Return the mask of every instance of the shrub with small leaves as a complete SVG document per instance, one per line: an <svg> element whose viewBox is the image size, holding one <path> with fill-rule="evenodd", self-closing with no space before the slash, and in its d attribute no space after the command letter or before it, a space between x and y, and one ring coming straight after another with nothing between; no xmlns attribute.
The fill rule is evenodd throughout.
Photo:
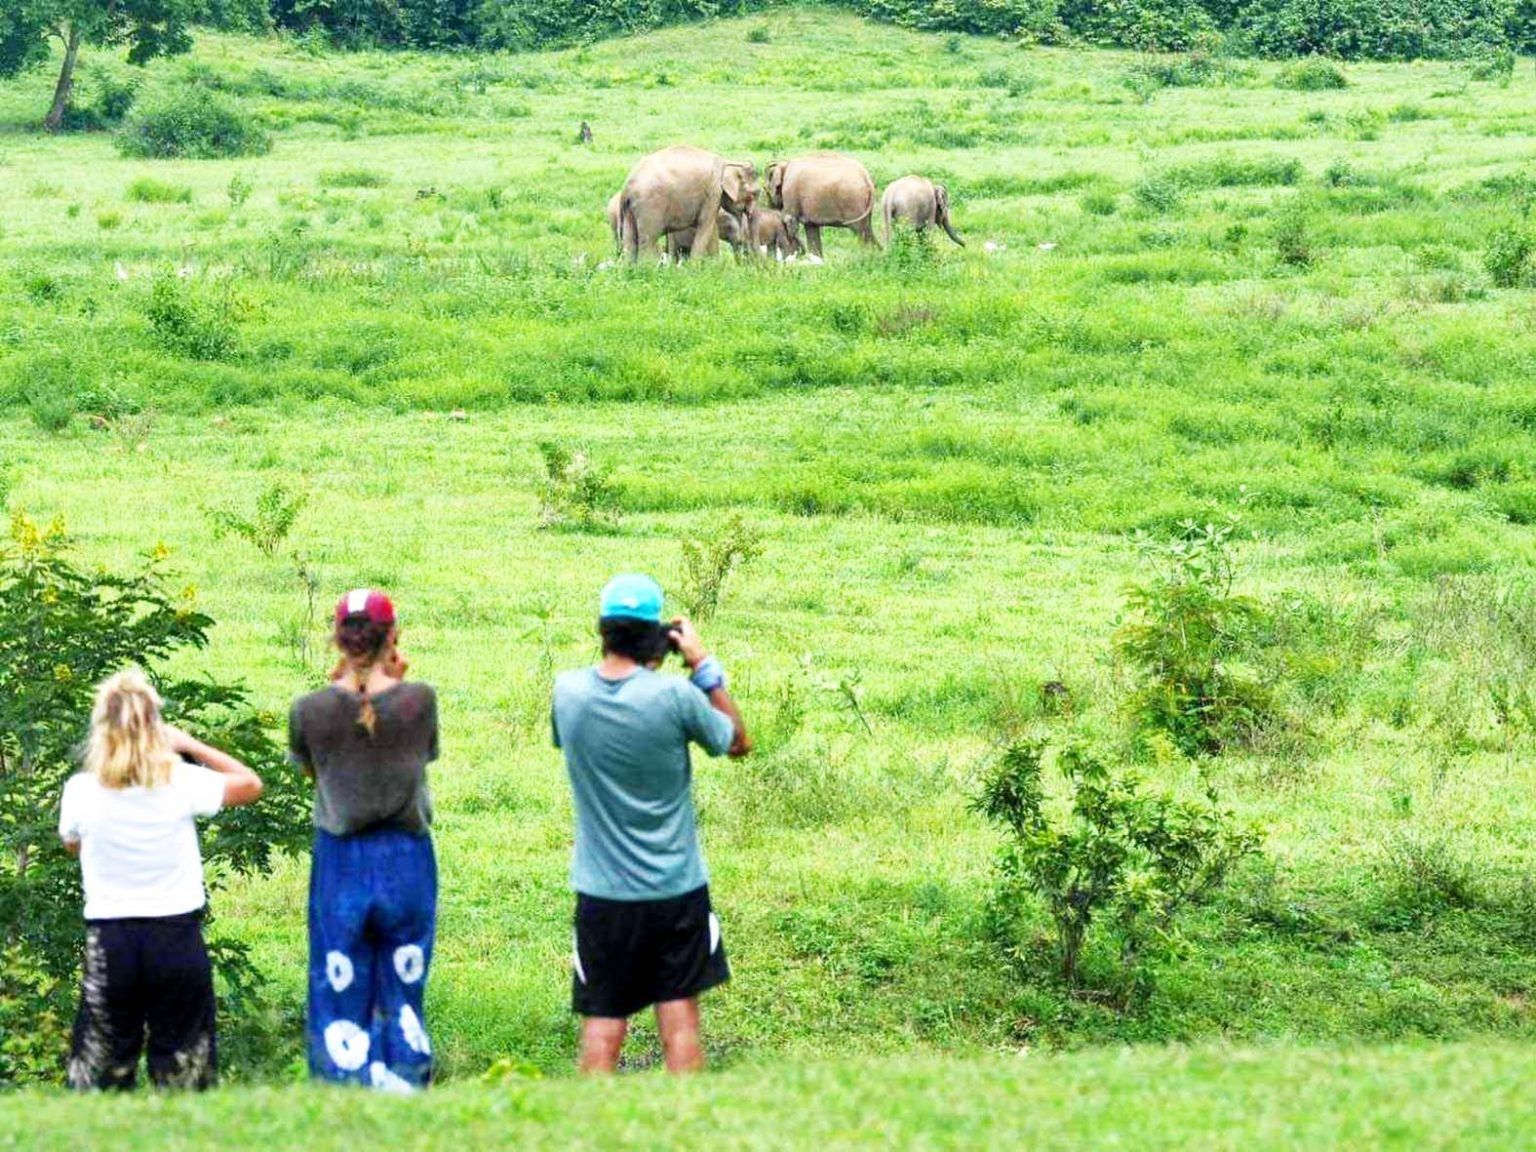
<svg viewBox="0 0 1536 1152"><path fill-rule="evenodd" d="M219 361L230 358L238 346L238 332L234 317L233 301L227 289L212 293L167 270L156 276L152 284L146 315L157 342L167 351L201 360Z"/></svg>
<svg viewBox="0 0 1536 1152"><path fill-rule="evenodd" d="M173 654L204 647L213 621L196 610L191 591L174 591L161 548L125 574L77 563L62 525L40 526L18 512L11 520L9 538L0 544L0 813L0 1055L0 1083L57 1078L66 1037L64 1026L74 1004L84 933L78 863L65 853L57 838L57 804L64 782L76 769L76 750L88 727L94 683L132 663L147 668L166 702L166 716L254 766L267 782L261 805L221 813L202 830L201 847L213 895L229 876L267 873L277 852L300 850L309 836L309 799L268 732L276 719L252 710L242 689L199 677L177 680L157 670ZM235 1032L260 980L243 945L215 938L209 949L228 995L222 1005Z"/></svg>
<svg viewBox="0 0 1536 1152"><path fill-rule="evenodd" d="M1330 91L1346 89L1350 84L1343 71L1331 61L1321 57L1312 56L1288 65L1279 72L1275 81L1276 87L1300 91Z"/></svg>
<svg viewBox="0 0 1536 1152"><path fill-rule="evenodd" d="M1310 219L1306 207L1298 200L1293 200L1278 213L1271 234L1275 247L1277 261L1288 267L1302 269L1310 267L1316 259L1316 252L1310 229Z"/></svg>
<svg viewBox="0 0 1536 1152"><path fill-rule="evenodd" d="M144 158L174 158L211 159L265 154L271 147L270 137L255 117L202 85L182 88L161 103L139 111L126 123L116 138L117 149L125 156Z"/></svg>
<svg viewBox="0 0 1536 1152"><path fill-rule="evenodd" d="M289 535L308 498L306 493L290 489L280 481L267 487L258 497L253 512L248 515L229 506L204 509L217 540L231 534L249 542L265 556L274 556Z"/></svg>
<svg viewBox="0 0 1536 1152"><path fill-rule="evenodd" d="M1132 190L1132 196L1137 205L1149 213L1166 214L1176 212L1182 204L1185 191L1183 183L1175 173L1165 172L1146 175Z"/></svg>
<svg viewBox="0 0 1536 1152"><path fill-rule="evenodd" d="M236 172L231 176L227 189L228 200L232 208L240 208L248 201L254 189L252 181L241 172Z"/></svg>
<svg viewBox="0 0 1536 1152"><path fill-rule="evenodd" d="M758 556L762 548L759 531L736 513L713 532L702 536L685 536L680 539L683 564L680 599L688 616L697 621L708 621L717 611L726 580L734 572Z"/></svg>
<svg viewBox="0 0 1536 1152"><path fill-rule="evenodd" d="M1484 266L1495 286L1502 288L1515 288L1531 284L1535 271L1532 258L1536 248L1529 233L1520 228L1506 227L1498 230L1490 238L1484 254Z"/></svg>
<svg viewBox="0 0 1536 1152"><path fill-rule="evenodd" d="M1012 744L989 769L972 806L1003 828L1006 838L997 859L1001 882L996 900L1006 922L1018 923L1031 895L1043 901L1054 928L1061 977L1069 986L1078 987L1091 930L1101 928L1118 943L1113 962L1120 998L1129 997L1143 974L1140 965L1150 955L1169 952L1179 939L1177 916L1218 889L1236 864L1259 850L1261 836L1257 827L1240 822L1207 784L1202 796L1184 797L1152 788L1134 767L1116 765L1079 741L1053 751L1043 740ZM1044 779L1048 760L1053 761L1067 789L1064 812Z"/></svg>
<svg viewBox="0 0 1536 1152"><path fill-rule="evenodd" d="M582 531L597 531L611 529L618 519L618 491L605 472L594 463L584 449L573 449L556 442L542 442L539 447L544 473L538 484L540 528L566 528Z"/></svg>
<svg viewBox="0 0 1536 1152"><path fill-rule="evenodd" d="M1127 705L1133 721L1145 734L1163 733L1185 754L1216 753L1229 745L1247 740L1273 723L1276 707L1261 682L1242 671L1242 659L1269 616L1259 602L1234 592L1235 564L1230 546L1234 523L1221 524L1181 522L1179 535L1165 544L1142 539L1139 546L1157 567L1153 578L1130 589L1131 616L1115 636L1115 651L1132 669L1136 681Z"/></svg>

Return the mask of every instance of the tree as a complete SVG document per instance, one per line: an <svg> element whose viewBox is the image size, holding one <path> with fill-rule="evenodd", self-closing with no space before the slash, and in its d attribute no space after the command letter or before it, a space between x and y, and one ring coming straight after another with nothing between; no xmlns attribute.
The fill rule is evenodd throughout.
<svg viewBox="0 0 1536 1152"><path fill-rule="evenodd" d="M268 784L261 804L220 814L203 829L201 840L210 886L214 890L226 876L266 872L276 851L299 850L308 838L308 797L267 730L277 721L250 708L242 689L202 679L177 679L156 671L162 660L179 650L204 648L212 621L195 609L192 591L172 591L160 549L126 575L79 567L71 561L69 540L59 523L43 528L19 513L12 517L10 539L0 547L0 1082L49 1074L57 1065L58 1024L66 1019L83 938L78 865L59 846L56 825L62 784L76 769L75 751L85 738L95 682L130 663L145 666L165 699L167 716L252 764ZM239 945L215 940L210 950L229 994L253 991L258 977Z"/></svg>
<svg viewBox="0 0 1536 1152"><path fill-rule="evenodd" d="M49 40L57 41L64 53L51 107L43 122L49 132L59 131L70 106L79 51L83 45L102 47L128 45L128 62L141 65L159 56L186 52L191 46L190 24L208 11L206 0L8 0L0 17L0 78L9 78L47 59Z"/></svg>

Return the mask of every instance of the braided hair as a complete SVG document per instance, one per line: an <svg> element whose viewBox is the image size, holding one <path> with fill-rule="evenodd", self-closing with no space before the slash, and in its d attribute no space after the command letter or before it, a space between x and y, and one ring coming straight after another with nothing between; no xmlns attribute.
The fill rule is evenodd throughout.
<svg viewBox="0 0 1536 1152"><path fill-rule="evenodd" d="M347 615L336 627L335 642L343 654L343 660L333 672L333 679L338 679L349 671L356 676L361 702L357 722L372 738L377 722L376 708L367 691L368 679L375 666L382 665L387 673L393 676L404 674L404 661L400 659L393 646L394 626L373 621L365 613Z"/></svg>

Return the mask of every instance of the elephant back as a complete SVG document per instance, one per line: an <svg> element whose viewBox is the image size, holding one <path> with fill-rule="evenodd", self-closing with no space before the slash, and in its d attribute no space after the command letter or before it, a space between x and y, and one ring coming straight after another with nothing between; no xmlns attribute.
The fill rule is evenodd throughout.
<svg viewBox="0 0 1536 1152"><path fill-rule="evenodd" d="M783 204L786 210L806 223L823 226L850 224L871 215L874 205L874 184L867 170L858 160L836 153L820 153L791 160L784 174Z"/></svg>

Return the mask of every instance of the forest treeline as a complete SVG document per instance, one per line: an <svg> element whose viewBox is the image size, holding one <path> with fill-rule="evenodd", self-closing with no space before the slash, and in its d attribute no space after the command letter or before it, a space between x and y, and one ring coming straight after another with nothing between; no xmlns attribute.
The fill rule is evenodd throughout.
<svg viewBox="0 0 1536 1152"><path fill-rule="evenodd" d="M1015 35L1046 43L1077 42L1143 50L1184 51L1219 48L1266 57L1325 55L1346 59L1457 58L1499 52L1536 50L1536 0L836 0L834 5L880 21L925 31ZM211 0L210 16L219 23L256 29L273 28L324 37L340 47L459 48L521 50L565 45L684 22L765 11L786 6L786 0ZM815 5L816 0L788 0L800 7Z"/></svg>

